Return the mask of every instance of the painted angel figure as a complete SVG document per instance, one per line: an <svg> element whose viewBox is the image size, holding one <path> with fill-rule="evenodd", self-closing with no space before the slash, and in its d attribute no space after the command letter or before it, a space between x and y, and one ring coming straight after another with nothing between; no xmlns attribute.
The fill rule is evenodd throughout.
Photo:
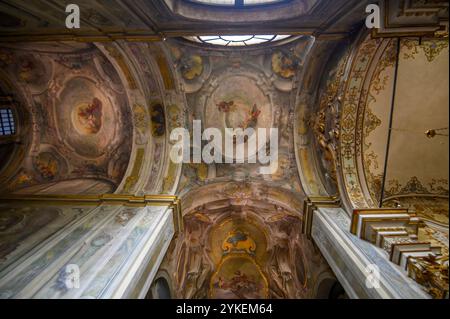
<svg viewBox="0 0 450 319"><path fill-rule="evenodd" d="M218 102L217 106L219 110L220 111L224 113L228 113L234 111L235 107L234 101L228 101L230 102L223 101L219 103Z"/></svg>
<svg viewBox="0 0 450 319"><path fill-rule="evenodd" d="M83 125L86 130L90 133L93 134L97 133L100 129L102 125L102 102L98 98L94 97L91 103L84 107L81 107L78 111L78 116L79 120Z"/></svg>

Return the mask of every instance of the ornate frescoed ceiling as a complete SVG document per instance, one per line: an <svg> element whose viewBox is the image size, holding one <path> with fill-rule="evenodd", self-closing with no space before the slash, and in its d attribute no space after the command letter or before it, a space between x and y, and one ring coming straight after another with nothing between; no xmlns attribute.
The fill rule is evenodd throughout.
<svg viewBox="0 0 450 319"><path fill-rule="evenodd" d="M406 209L411 216L418 216L413 237L393 238L384 242L386 247L405 244L427 243L438 251L439 260L448 261L448 102L448 39L439 37L403 38L373 38L369 33L360 33L351 46L341 45L324 70L326 76L314 98L303 97L307 103L318 103L311 113L301 105L297 112L300 123L298 132L301 138L310 137L316 147L312 151L320 179L329 195L338 193L344 207L352 214L361 209L374 212L378 209ZM433 289L428 282L419 280L420 274L415 277L435 297L445 290ZM311 195L315 189L303 181ZM417 273L419 268L412 267L410 274Z"/></svg>
<svg viewBox="0 0 450 319"><path fill-rule="evenodd" d="M17 89L23 92L23 100L16 102L25 106L27 114L31 114L32 137L28 137L31 144L29 154L25 156L23 166L7 187L11 190L37 185L41 185L28 191L34 192L39 189L43 189L45 184L66 180L85 179L77 181L77 190L98 193L112 192L120 182L128 165L131 144L126 142L131 138L132 134L125 90L114 68L101 52L90 46L81 45L78 49L69 52L59 53L51 49L47 51L30 51L4 47L1 51L1 62L3 66L3 75L12 82L18 84Z"/></svg>
<svg viewBox="0 0 450 319"><path fill-rule="evenodd" d="M321 255L309 239L301 233L302 225L301 204L298 198L292 192L258 183L225 182L201 187L183 197L183 212L185 223L185 232L172 245L160 269L160 276L167 274L176 298L260 299L271 298L316 298L322 280L335 280L331 271Z"/></svg>
<svg viewBox="0 0 450 319"><path fill-rule="evenodd" d="M415 38L390 39L373 39L368 35L359 40L358 49L352 51L344 46L340 48L325 70L328 75L319 90L316 110L304 123L314 137L318 152L317 161L326 173L322 180L329 181L328 193L333 194L338 188L344 197L348 196L350 207L378 207L380 202L404 196L439 196L448 198L448 109L448 72L441 72L448 69L448 40L439 38L422 38L421 42Z"/></svg>
<svg viewBox="0 0 450 319"><path fill-rule="evenodd" d="M261 7L214 10L207 6L182 0L150 1L80 1L83 29L68 32L62 25L65 2L45 1L28 3L9 0L0 2L0 102L15 111L17 135L0 140L0 192L10 195L98 195L114 193L118 196L177 195L181 202L181 219L185 229L173 240L159 272L176 298L313 298L328 294L322 283L336 283L335 276L310 236L311 212L319 202L335 208L342 206L350 217L355 209L404 208L419 219L417 240L431 243L448 256L448 39L442 36L441 17L449 8L436 0L431 8L422 1L402 1L400 6L390 6L386 14L392 18L380 34L361 28L367 1L292 0L265 7L268 11L262 15ZM271 174L262 174L260 163L174 163L168 156L175 142L169 139L174 128L186 128L193 135L193 120L202 121L202 128L216 128L226 137L226 128L278 129L278 157ZM57 228L71 219L51 208L40 218L31 218L7 209L0 234L10 242L17 238L24 241L49 222ZM0 246L0 258L20 253L16 245ZM410 19L412 11L424 25L414 38L409 32L415 28ZM393 38L396 20L401 20L408 37ZM285 35L282 40L250 45L257 36L270 38ZM28 230L8 233L21 219L30 225ZM198 36L224 39L226 45L202 40ZM250 34L239 46L229 39ZM247 146L258 137L251 135L240 144ZM268 150L272 138L257 151Z"/></svg>
<svg viewBox="0 0 450 319"><path fill-rule="evenodd" d="M279 129L279 153L276 171L272 174L264 175L259 173L260 164L249 164L247 159L245 164L191 164L185 165L179 188L182 195L198 185L208 184L217 180L265 180L269 183L282 186L297 192L302 192L296 172L292 134L292 125L293 107L291 102L296 76L306 59L314 41L313 37L302 37L282 47L275 46L269 50L259 49L235 51L231 55L225 50L206 50L182 41L174 41L169 43L185 91L189 111L188 115L190 130L194 119L202 121L202 129L213 127L221 130L223 138L226 138L225 127L263 129L269 130L274 127ZM244 143L246 148L255 136L250 136L248 141Z"/></svg>
<svg viewBox="0 0 450 319"><path fill-rule="evenodd" d="M293 134L294 102L299 78L316 40L312 37L301 37L281 46L245 48L240 50L216 47L207 49L185 41L167 41L186 94L188 126L192 133L192 120L201 120L203 129L211 127L217 128L225 135L225 127L259 129L279 128L277 169L271 174L261 174L259 170L262 164L216 163L185 164L178 190L183 204L184 233L172 244L158 275L163 276L177 298L311 298L317 297L320 284L325 280L335 282L334 276L313 244L302 232L303 227L302 204L305 198L297 170ZM243 142L246 146L256 136L250 136Z"/></svg>
<svg viewBox="0 0 450 319"><path fill-rule="evenodd" d="M2 77L4 96L11 100L10 106L17 116L17 133L14 141L5 141L6 145L14 145L13 150L18 153L13 160L7 159L2 167L1 183L6 192L24 194L100 194L117 192L130 193L138 187L143 191L154 189L167 193L174 192L181 166L173 165L163 159L169 146L167 130L184 125L183 110L177 90L177 86L164 53L158 45L126 45L122 47L112 44L101 45L65 43L41 44L31 46L15 44L5 44L1 46L0 62L3 66ZM139 73L137 76L134 65L139 65ZM128 52L126 60L122 53L124 49ZM151 173L156 178L145 178Z"/></svg>

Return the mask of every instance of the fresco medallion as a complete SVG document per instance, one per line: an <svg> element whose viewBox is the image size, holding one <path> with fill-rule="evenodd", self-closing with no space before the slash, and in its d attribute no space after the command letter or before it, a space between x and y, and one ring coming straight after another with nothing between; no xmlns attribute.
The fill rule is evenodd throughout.
<svg viewBox="0 0 450 319"><path fill-rule="evenodd" d="M272 127L273 119L272 104L268 94L260 87L255 79L242 75L231 75L220 79L219 84L206 101L204 116L205 118L205 128L217 128L222 131L223 144L228 133L224 128L237 129L252 129L256 131L260 128L264 128L268 129ZM254 139L257 141L257 134L250 133L244 140L245 145ZM240 143L235 141L236 145Z"/></svg>
<svg viewBox="0 0 450 319"><path fill-rule="evenodd" d="M114 105L115 101L113 97L107 97L104 91L100 90L96 84L89 79L81 77L75 77L68 81L65 86L60 95L59 103L56 106L56 112L58 120L58 129L63 141L80 156L91 159L104 155L120 136L122 127L121 114L120 108Z"/></svg>
<svg viewBox="0 0 450 319"><path fill-rule="evenodd" d="M94 97L90 103L83 102L74 107L72 111L72 123L74 127L80 134L84 134L88 135L93 134L97 134L100 130L102 126L102 102L98 98Z"/></svg>

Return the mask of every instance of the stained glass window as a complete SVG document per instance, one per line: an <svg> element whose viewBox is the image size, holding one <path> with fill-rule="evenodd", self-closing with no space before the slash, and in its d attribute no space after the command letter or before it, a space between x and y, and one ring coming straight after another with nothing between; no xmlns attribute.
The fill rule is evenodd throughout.
<svg viewBox="0 0 450 319"><path fill-rule="evenodd" d="M187 37L189 40L201 43L224 46L247 46L259 44L269 42L279 41L291 37L290 35L219 35L215 36L203 36Z"/></svg>
<svg viewBox="0 0 450 319"><path fill-rule="evenodd" d="M11 109L7 108L1 108L0 111L0 136L14 135L15 133L15 126L14 117Z"/></svg>

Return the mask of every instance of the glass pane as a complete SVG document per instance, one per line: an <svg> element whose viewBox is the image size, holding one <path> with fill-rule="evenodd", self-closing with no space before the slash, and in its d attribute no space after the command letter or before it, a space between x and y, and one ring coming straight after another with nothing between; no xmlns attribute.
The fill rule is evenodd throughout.
<svg viewBox="0 0 450 319"><path fill-rule="evenodd" d="M201 41L206 41L215 40L221 38L218 36L200 36L199 39L200 37Z"/></svg>
<svg viewBox="0 0 450 319"><path fill-rule="evenodd" d="M251 35L232 35L228 36L222 36L220 37L226 41L240 42L241 41L247 41L253 38L255 36Z"/></svg>
<svg viewBox="0 0 450 319"><path fill-rule="evenodd" d="M253 45L263 43L268 41L270 40L265 39L261 39L256 37L248 41L245 41L245 44L248 45Z"/></svg>
<svg viewBox="0 0 450 319"><path fill-rule="evenodd" d="M211 40L207 42L207 43L211 44L224 46L228 45L229 41L226 41L220 38L219 38L215 40Z"/></svg>
<svg viewBox="0 0 450 319"><path fill-rule="evenodd" d="M255 35L255 38L270 40L271 40L276 36L274 35Z"/></svg>
<svg viewBox="0 0 450 319"><path fill-rule="evenodd" d="M272 40L275 41L279 41L290 37L290 35L278 35Z"/></svg>
<svg viewBox="0 0 450 319"><path fill-rule="evenodd" d="M283 0L244 0L244 5L250 5L267 4L271 4L279 2L283 2Z"/></svg>
<svg viewBox="0 0 450 319"><path fill-rule="evenodd" d="M238 42L229 42L228 46L245 46L245 43L240 41Z"/></svg>
<svg viewBox="0 0 450 319"><path fill-rule="evenodd" d="M213 5L223 5L234 6L235 2L235 0L191 0L192 2L196 2L204 4Z"/></svg>
<svg viewBox="0 0 450 319"><path fill-rule="evenodd" d="M11 135L15 133L15 126L13 114L11 109L7 109L3 108L4 109L0 109L0 135Z"/></svg>

